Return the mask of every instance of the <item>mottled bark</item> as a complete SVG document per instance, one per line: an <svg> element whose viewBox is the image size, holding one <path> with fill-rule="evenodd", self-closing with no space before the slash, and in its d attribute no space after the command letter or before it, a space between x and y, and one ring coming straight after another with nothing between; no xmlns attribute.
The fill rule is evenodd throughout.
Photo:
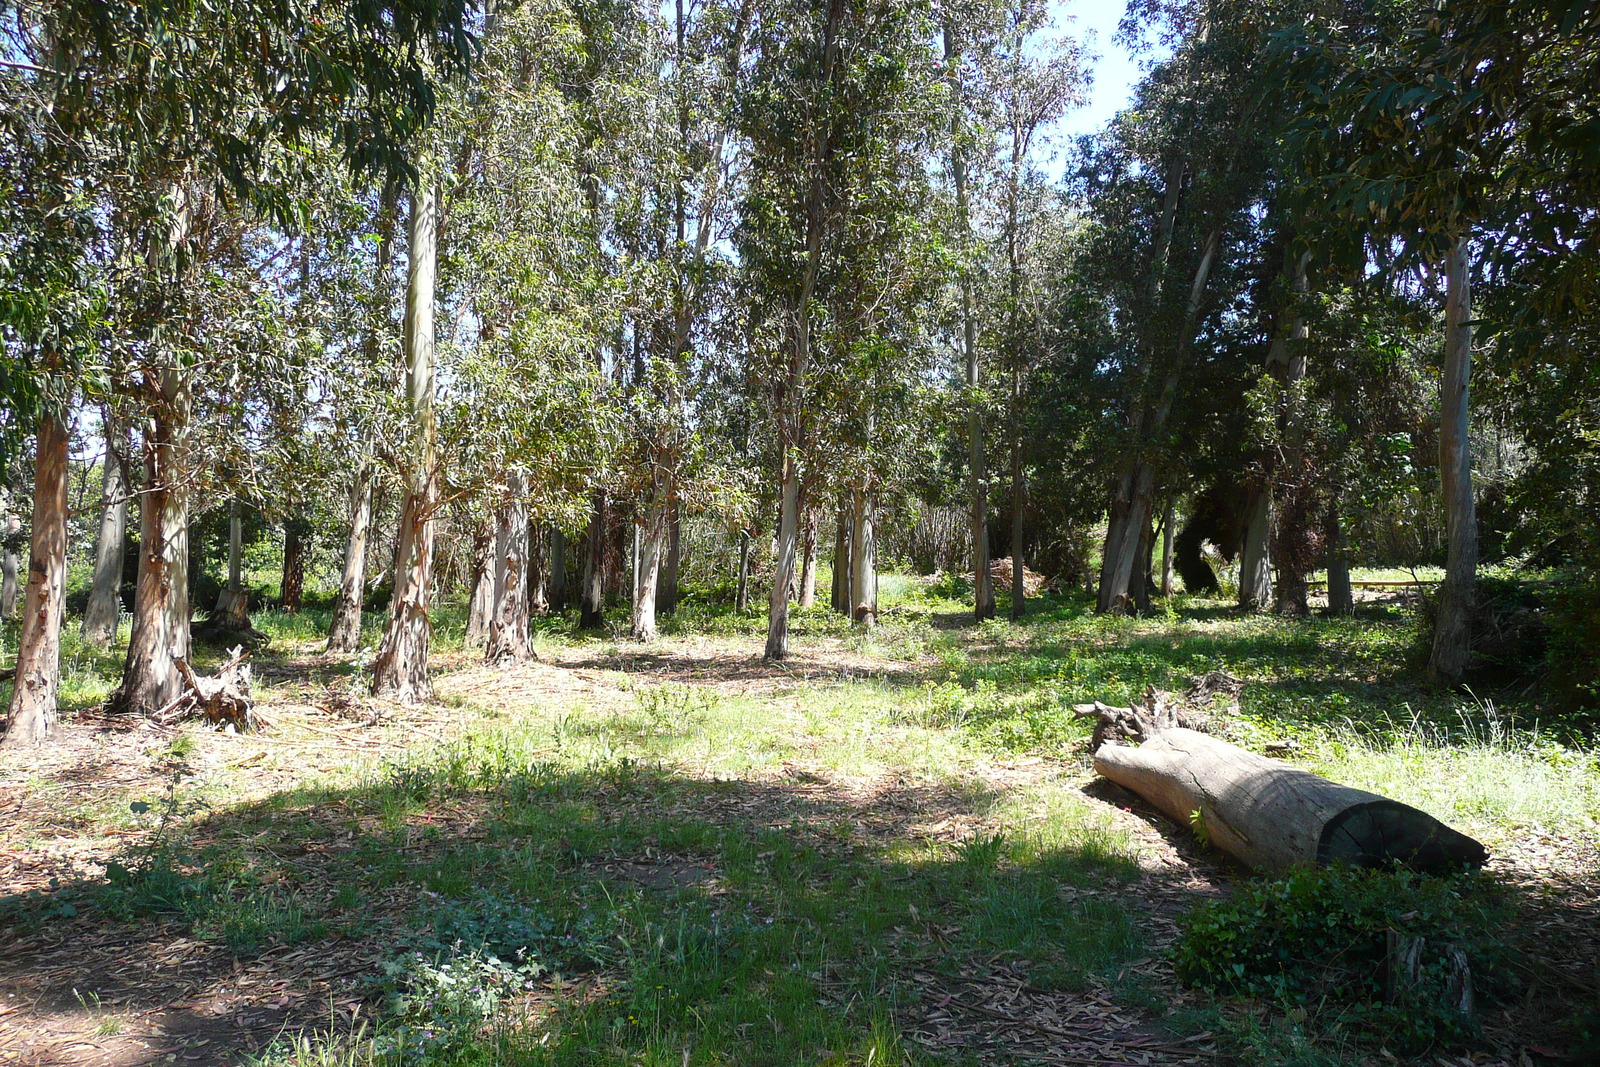
<svg viewBox="0 0 1600 1067"><path fill-rule="evenodd" d="M107 448L103 471L101 516L96 539L93 576L82 625L82 633L86 643L106 649L115 642L122 609L121 588L125 552L129 494L131 489L128 469L130 448L127 427L113 422L109 415L103 420Z"/></svg>
<svg viewBox="0 0 1600 1067"><path fill-rule="evenodd" d="M657 612L663 616L675 613L681 593L680 584L680 573L682 560L681 523L681 508L674 504L670 512L665 559L663 563L657 596Z"/></svg>
<svg viewBox="0 0 1600 1067"><path fill-rule="evenodd" d="M781 661L788 656L789 590L794 578L798 543L800 478L792 457L785 455L780 476L780 513L779 532L772 585L769 595L769 623L764 658L770 661Z"/></svg>
<svg viewBox="0 0 1600 1067"><path fill-rule="evenodd" d="M299 613L303 601L305 566L309 536L308 525L303 519L297 517L286 520L284 527L284 548L283 565L280 586L280 605L283 611L290 613Z"/></svg>
<svg viewBox="0 0 1600 1067"><path fill-rule="evenodd" d="M648 643L657 640L656 598L667 533L668 519L666 506L660 498L662 491L658 488L644 507L643 525L636 526L635 575L631 624L632 635L635 640Z"/></svg>
<svg viewBox="0 0 1600 1067"><path fill-rule="evenodd" d="M372 515L373 494L370 465L361 464L351 482L349 510L350 518L340 586L333 609L328 644L328 651L350 652L357 649L360 643L363 601L364 597L367 542Z"/></svg>
<svg viewBox="0 0 1600 1067"><path fill-rule="evenodd" d="M817 554L818 548L818 515L815 509L807 508L805 516L803 530L802 562L798 596L798 605L802 608L811 608L815 601Z"/></svg>
<svg viewBox="0 0 1600 1067"><path fill-rule="evenodd" d="M869 628L876 625L878 612L878 586L875 562L876 543L872 502L870 494L864 489L856 489L853 495L851 549L851 583L850 601L852 605L851 616L854 624Z"/></svg>
<svg viewBox="0 0 1600 1067"><path fill-rule="evenodd" d="M404 336L410 440L406 464L394 593L385 634L373 663L373 694L409 705L431 699L432 690L427 668L431 634L430 601L438 485L436 454L434 299L437 253L439 199L437 189L425 181L413 192L408 221L408 260Z"/></svg>
<svg viewBox="0 0 1600 1067"><path fill-rule="evenodd" d="M528 566L528 526L526 504L526 478L514 471L507 479L508 498L498 512L495 541L491 619L487 636L486 660L493 663L523 661L531 655L529 643Z"/></svg>
<svg viewBox="0 0 1600 1067"><path fill-rule="evenodd" d="M1237 602L1240 609L1257 612L1272 602L1273 592L1270 561L1270 536L1272 527L1271 488L1269 483L1251 487L1248 498L1246 528L1241 552Z"/></svg>
<svg viewBox="0 0 1600 1067"><path fill-rule="evenodd" d="M64 415L55 411L41 418L38 425L33 509L28 572L17 653L15 678L6 730L0 747L19 747L42 742L57 725L56 699L59 682L60 639L63 619L67 545L67 498L69 435Z"/></svg>
<svg viewBox="0 0 1600 1067"><path fill-rule="evenodd" d="M1160 591L1162 597L1171 597L1173 588L1173 545L1175 518L1175 509L1173 501L1169 498L1166 504L1162 522L1162 557Z"/></svg>
<svg viewBox="0 0 1600 1067"><path fill-rule="evenodd" d="M472 547L472 574L467 601L467 615L463 642L470 645L486 642L494 600L495 527L488 522L476 527Z"/></svg>
<svg viewBox="0 0 1600 1067"><path fill-rule="evenodd" d="M0 525L0 617L10 618L16 615L19 596L17 544L20 538L22 524L20 517L8 508Z"/></svg>
<svg viewBox="0 0 1600 1067"><path fill-rule="evenodd" d="M1445 578L1442 582L1428 671L1436 680L1449 684L1459 684L1467 672L1471 649L1471 623L1476 597L1477 536L1470 447L1470 383L1473 339L1472 335L1468 248L1466 238L1458 238L1448 257L1445 353L1441 375L1439 455L1448 540Z"/></svg>
<svg viewBox="0 0 1600 1067"><path fill-rule="evenodd" d="M140 551L132 627L122 683L108 703L113 710L150 716L179 697L184 683L175 660L188 658L190 647L190 606L188 596L188 493L184 457L191 402L188 382L183 371L169 367L156 373L158 396L145 437L145 486L139 497L140 523Z"/></svg>

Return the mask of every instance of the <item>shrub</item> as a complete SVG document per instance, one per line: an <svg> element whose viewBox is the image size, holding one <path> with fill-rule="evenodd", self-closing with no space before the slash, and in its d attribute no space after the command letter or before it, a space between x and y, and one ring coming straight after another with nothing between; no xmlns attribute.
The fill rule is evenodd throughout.
<svg viewBox="0 0 1600 1067"><path fill-rule="evenodd" d="M1449 1004L1446 991L1452 949L1465 953L1479 995L1491 994L1499 987L1501 946L1495 935L1505 911L1479 875L1428 879L1409 872L1300 869L1280 878L1251 881L1229 899L1203 905L1186 915L1175 951L1178 976L1187 984L1218 994L1240 994L1266 998L1288 1011L1333 1012L1324 1024L1351 1023L1394 1050L1416 1051L1436 1043L1450 1043L1472 1035L1476 1024ZM1396 982L1386 1000L1390 935L1422 940L1416 982Z"/></svg>

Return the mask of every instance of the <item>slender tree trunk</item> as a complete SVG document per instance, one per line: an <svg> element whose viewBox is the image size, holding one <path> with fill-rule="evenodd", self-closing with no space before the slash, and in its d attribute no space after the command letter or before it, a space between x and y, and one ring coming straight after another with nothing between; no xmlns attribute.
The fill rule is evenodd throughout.
<svg viewBox="0 0 1600 1067"><path fill-rule="evenodd" d="M561 614L567 609L567 563L566 556L567 540L563 531L557 526L552 526L549 532L550 555L549 574L549 608L552 613Z"/></svg>
<svg viewBox="0 0 1600 1067"><path fill-rule="evenodd" d="M857 488L853 495L853 515L851 543L851 572L850 601L852 605L852 619L855 624L869 628L876 626L878 612L877 579L875 564L875 535L871 496L864 488Z"/></svg>
<svg viewBox="0 0 1600 1067"><path fill-rule="evenodd" d="M7 507L0 525L0 617L11 618L16 615L18 598L18 557L16 551L17 543L20 539L21 518Z"/></svg>
<svg viewBox="0 0 1600 1067"><path fill-rule="evenodd" d="M1025 567L1025 513L1027 498L1027 487L1021 422L1022 388L1022 372L1019 365L1013 369L1011 416L1012 439L1011 444L1012 516L1011 544L1012 554L1012 601L1010 617L1013 622L1023 618L1026 612Z"/></svg>
<svg viewBox="0 0 1600 1067"><path fill-rule="evenodd" d="M472 549L473 570L468 599L468 610L463 641L470 645L486 642L495 601L494 586L494 573L496 554L496 527L487 522L476 528Z"/></svg>
<svg viewBox="0 0 1600 1067"><path fill-rule="evenodd" d="M140 553L132 627L122 683L108 703L113 710L149 716L180 696L184 683L174 661L190 654L190 606L188 596L188 545L186 473L183 465L191 402L188 382L182 370L170 367L158 372L159 401L153 407L153 418L145 436L145 487L140 496Z"/></svg>
<svg viewBox="0 0 1600 1067"><path fill-rule="evenodd" d="M736 613L742 615L749 611L749 591L751 535L746 527L740 531L740 541L735 606Z"/></svg>
<svg viewBox="0 0 1600 1067"><path fill-rule="evenodd" d="M1097 612L1121 613L1137 606L1131 596L1133 571L1138 562L1140 544L1149 537L1157 459L1146 451L1162 435L1178 390L1210 273L1220 247L1222 232L1219 226L1209 233L1194 275L1184 315L1158 399L1141 417L1132 447L1128 449L1121 464L1111 507L1097 599Z"/></svg>
<svg viewBox="0 0 1600 1067"><path fill-rule="evenodd" d="M243 588L242 575L242 521L238 499L234 498L229 501L229 539L227 580L217 599L213 614L218 625L234 630L249 629L248 598Z"/></svg>
<svg viewBox="0 0 1600 1067"><path fill-rule="evenodd" d="M531 654L529 643L528 562L528 525L526 505L526 479L520 472L512 472L507 479L508 499L499 510L495 539L491 617L487 637L486 660L492 663L525 661Z"/></svg>
<svg viewBox="0 0 1600 1067"><path fill-rule="evenodd" d="M580 612L580 627L587 630L603 628L604 589L603 580L607 512L605 490L599 490L594 495L588 532L582 579L582 598Z"/></svg>
<svg viewBox="0 0 1600 1067"><path fill-rule="evenodd" d="M84 641L101 648L108 648L115 642L122 608L121 591L125 550L130 483L128 465L130 451L127 426L113 423L108 412L103 422L107 448L104 468L101 516L96 540L94 569L90 595L85 611L82 628Z"/></svg>
<svg viewBox="0 0 1600 1067"><path fill-rule="evenodd" d="M643 527L636 527L635 583L631 626L633 639L650 644L657 639L656 599L669 524L668 509L663 500L664 490L657 486L645 506Z"/></svg>
<svg viewBox="0 0 1600 1067"><path fill-rule="evenodd" d="M804 521L803 534L803 552L798 603L801 608L811 608L815 601L817 554L818 546L818 514L815 508L807 508Z"/></svg>
<svg viewBox="0 0 1600 1067"><path fill-rule="evenodd" d="M1324 536L1326 547L1326 564L1328 591L1328 612L1335 615L1350 615L1355 610L1350 575L1347 544L1340 518L1336 494L1328 505L1324 516Z"/></svg>
<svg viewBox="0 0 1600 1067"><path fill-rule="evenodd" d="M407 373L407 392L412 437L401 516L394 596L385 634L373 663L373 694L408 705L432 699L427 659L431 634L430 602L438 484L436 456L434 308L440 197L437 188L425 180L414 192L408 219L408 259L404 338Z"/></svg>
<svg viewBox="0 0 1600 1067"><path fill-rule="evenodd" d="M965 379L969 402L968 427L969 496L974 587L974 618L979 621L994 617L996 609L991 567L987 509L988 484L981 411L977 399L980 377L976 318L969 270L963 267L960 284ZM962 56L953 24L944 26L944 49L952 89L951 160L960 230L965 241L970 234L970 207L963 133L964 107L960 67Z"/></svg>
<svg viewBox="0 0 1600 1067"><path fill-rule="evenodd" d="M1471 647L1471 625L1476 591L1477 536L1469 438L1472 337L1468 247L1466 237L1459 237L1448 256L1445 354L1441 377L1440 468L1448 538L1446 572L1441 588L1429 666L1430 674L1443 683L1459 684L1467 672Z"/></svg>
<svg viewBox="0 0 1600 1067"><path fill-rule="evenodd" d="M850 576L851 572L850 555L850 518L848 509L842 500L837 512L836 533L833 555L833 570L831 588L831 602L834 610L849 617L851 613L850 596Z"/></svg>
<svg viewBox="0 0 1600 1067"><path fill-rule="evenodd" d="M41 417L38 427L36 469L28 574L17 654L15 678L6 731L0 747L19 747L42 742L56 726L61 632L63 619L67 545L69 435L64 414L57 412Z"/></svg>
<svg viewBox="0 0 1600 1067"><path fill-rule="evenodd" d="M794 579L798 537L800 478L793 459L785 448L780 479L781 502L778 540L772 585L769 596L769 623L764 658L770 661L781 661L788 655L789 591Z"/></svg>
<svg viewBox="0 0 1600 1067"><path fill-rule="evenodd" d="M350 493L350 519L340 587L335 601L327 651L350 652L360 646L368 533L372 518L373 492L370 464L360 464L353 478Z"/></svg>
<svg viewBox="0 0 1600 1067"><path fill-rule="evenodd" d="M1297 302L1291 313L1286 359L1282 362L1283 394L1280 422L1282 430L1285 476L1274 487L1277 523L1272 541L1277 577L1275 612L1282 615L1303 616L1309 612L1306 572L1310 564L1308 553L1316 514L1308 499L1313 492L1305 467L1305 418L1299 389L1306 375L1308 327L1299 301L1307 293L1307 253L1296 258L1292 273L1292 286Z"/></svg>
<svg viewBox="0 0 1600 1067"><path fill-rule="evenodd" d="M1162 565L1160 591L1163 598L1172 596L1173 556L1173 546L1175 515L1175 506L1170 496L1165 507L1162 524Z"/></svg>

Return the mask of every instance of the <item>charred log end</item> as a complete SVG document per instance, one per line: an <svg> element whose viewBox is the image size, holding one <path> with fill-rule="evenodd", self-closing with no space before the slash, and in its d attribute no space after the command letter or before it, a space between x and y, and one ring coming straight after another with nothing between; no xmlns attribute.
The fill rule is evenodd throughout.
<svg viewBox="0 0 1600 1067"><path fill-rule="evenodd" d="M1421 811L1396 801L1384 799L1351 806L1329 819L1322 829L1317 848L1317 861L1321 866L1340 862L1369 867L1399 864L1419 873L1434 875L1461 871L1464 867L1481 868L1489 856L1483 844L1449 827Z"/></svg>

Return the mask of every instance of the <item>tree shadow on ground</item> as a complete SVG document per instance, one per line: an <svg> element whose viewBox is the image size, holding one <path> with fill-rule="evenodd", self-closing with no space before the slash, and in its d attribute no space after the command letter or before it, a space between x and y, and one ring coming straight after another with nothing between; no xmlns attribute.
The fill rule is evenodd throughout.
<svg viewBox="0 0 1600 1067"><path fill-rule="evenodd" d="M348 1029L383 1012L387 996L423 990L429 962L489 951L546 967L519 996L529 1041L547 1043L530 1061L557 1063L670 1055L692 1048L691 1062L822 1063L886 1032L953 1047L991 1038L1021 1055L1062 1025L1106 1049L1139 1049L1164 1062L1149 977L1110 975L1145 950L1146 937L1121 893L1137 869L1102 833L1076 829L1051 839L979 832L988 795L960 784L899 782L857 793L802 774L775 780L702 780L621 759L576 770L515 762L506 753L466 746L431 762L397 764L364 786L339 790L296 789L208 817L181 832L170 826L124 856L108 877L0 899L1 1050L61 1064L232 1063L290 1033ZM1119 989L1121 1023L1061 1014ZM1011 990L1010 1021L987 1017L990 991ZM443 1033L451 1020L418 1007L422 1022ZM1058 1019L1041 1031L1037 1012Z"/></svg>

